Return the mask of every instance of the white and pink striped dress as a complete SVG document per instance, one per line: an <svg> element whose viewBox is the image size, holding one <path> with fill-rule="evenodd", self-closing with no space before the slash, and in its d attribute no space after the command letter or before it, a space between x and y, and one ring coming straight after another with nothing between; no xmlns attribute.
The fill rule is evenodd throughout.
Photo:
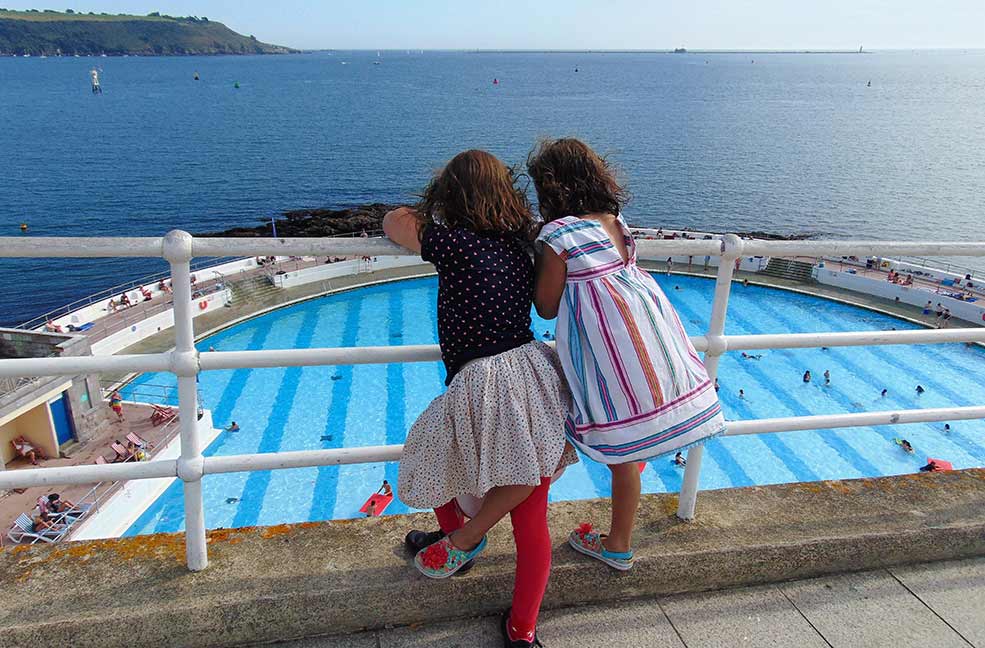
<svg viewBox="0 0 985 648"><path fill-rule="evenodd" d="M725 424L717 394L673 307L653 278L636 266L636 245L620 216L629 258L625 263L600 222L567 216L545 225L537 240L551 247L567 265L567 279L559 310L556 333L558 353L573 396L572 410L566 421L566 436L585 454L601 463L616 464L643 460L679 450L724 432Z"/></svg>

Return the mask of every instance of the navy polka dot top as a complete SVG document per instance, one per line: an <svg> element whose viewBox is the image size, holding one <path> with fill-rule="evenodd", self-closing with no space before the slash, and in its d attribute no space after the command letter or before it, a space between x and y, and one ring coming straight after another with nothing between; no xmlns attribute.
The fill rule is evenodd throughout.
<svg viewBox="0 0 985 648"><path fill-rule="evenodd" d="M443 360L447 370L446 386L465 363L478 358L491 356L516 348L533 340L530 315L534 288L534 268L525 243L514 235L479 232L433 224L425 228L422 239L422 258L435 265L439 277L438 312L438 334Z"/></svg>

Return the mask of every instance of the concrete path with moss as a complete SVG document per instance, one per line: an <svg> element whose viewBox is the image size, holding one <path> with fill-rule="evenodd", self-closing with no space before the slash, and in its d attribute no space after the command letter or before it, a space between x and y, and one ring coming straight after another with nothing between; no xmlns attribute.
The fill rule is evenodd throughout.
<svg viewBox="0 0 985 648"><path fill-rule="evenodd" d="M985 648L985 559L934 563L715 592L662 597L639 601L545 611L542 616L539 637L548 648L641 647L655 648L810 647L886 647ZM278 644L287 648L402 648L440 646L447 648L493 648L501 645L495 616L399 628L334 637L312 638ZM668 565L668 569L684 569L683 565Z"/></svg>

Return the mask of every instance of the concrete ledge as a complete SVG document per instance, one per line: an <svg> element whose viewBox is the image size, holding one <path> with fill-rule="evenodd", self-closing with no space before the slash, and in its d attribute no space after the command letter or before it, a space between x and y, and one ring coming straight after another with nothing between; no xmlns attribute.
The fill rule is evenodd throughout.
<svg viewBox="0 0 985 648"><path fill-rule="evenodd" d="M0 552L0 584L5 592L0 610L4 646L228 646L488 614L508 606L513 576L512 537L507 523L495 529L488 549L471 573L444 581L427 581L412 569L400 543L407 528L432 528L430 514L218 531L210 533L210 568L197 574L185 571L183 536L172 534L41 547L7 547ZM608 519L607 500L553 503L550 514L556 549L546 608L764 583L911 563L985 555L985 468L964 471L835 482L820 482L701 492L697 522L683 523L675 519L676 495L644 496L636 540L637 564L630 573L618 573L583 558L563 544L568 531L582 521Z"/></svg>

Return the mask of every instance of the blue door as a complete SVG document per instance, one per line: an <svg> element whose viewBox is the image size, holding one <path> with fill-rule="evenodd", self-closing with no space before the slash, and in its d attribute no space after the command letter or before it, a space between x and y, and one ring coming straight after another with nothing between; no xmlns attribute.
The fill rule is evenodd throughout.
<svg viewBox="0 0 985 648"><path fill-rule="evenodd" d="M69 413L67 400L65 392L57 399L49 402L51 413L55 428L57 441L60 446L74 438L74 431L70 414Z"/></svg>

